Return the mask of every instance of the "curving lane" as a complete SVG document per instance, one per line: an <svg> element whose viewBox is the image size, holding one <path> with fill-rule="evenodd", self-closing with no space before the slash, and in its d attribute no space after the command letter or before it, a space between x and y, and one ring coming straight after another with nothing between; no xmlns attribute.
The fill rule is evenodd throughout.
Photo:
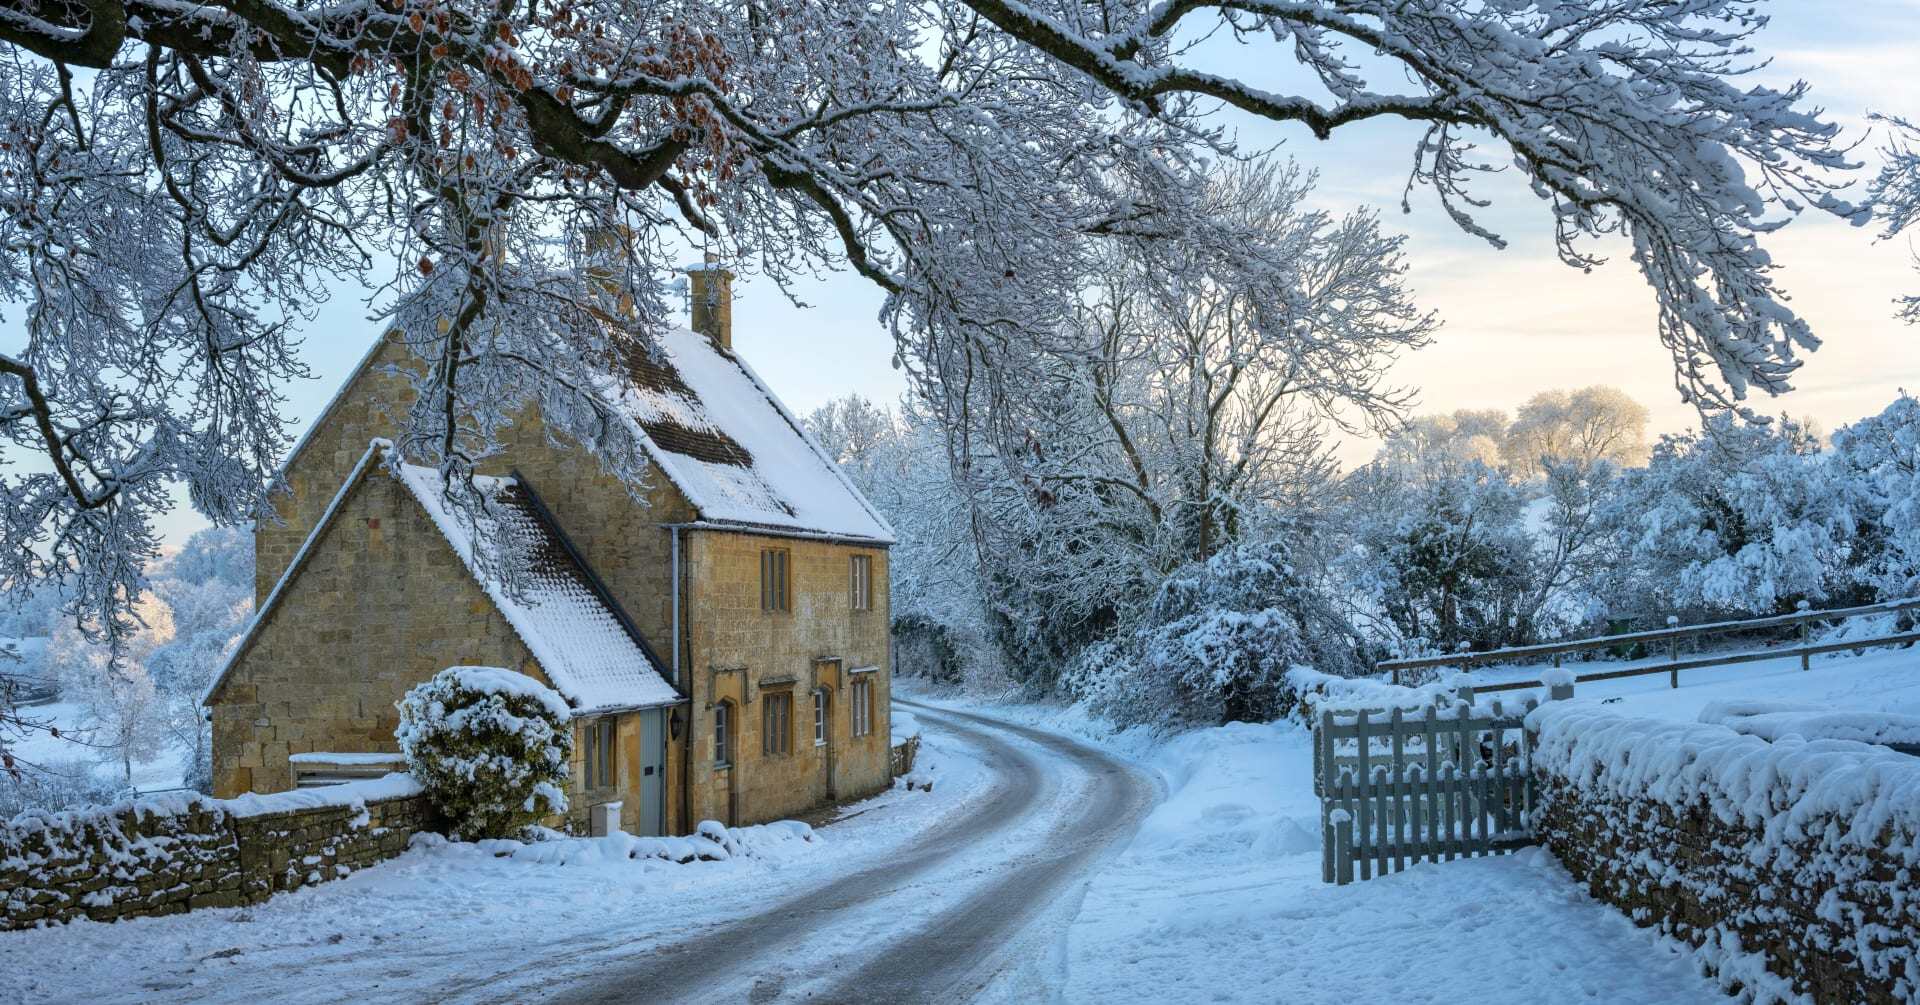
<svg viewBox="0 0 1920 1005"><path fill-rule="evenodd" d="M895 699L913 709L924 727L948 734L973 747L992 773L991 788L969 813L875 864L767 908L670 943L649 942L600 947L590 973L565 986L544 988L554 1001L583 1003L709 1001L782 1002L964 1001L982 997L1026 999L1046 992L1048 955L1075 910L1089 872L1119 839L1131 835L1159 795L1158 783L1122 760L1069 738L984 716Z"/></svg>

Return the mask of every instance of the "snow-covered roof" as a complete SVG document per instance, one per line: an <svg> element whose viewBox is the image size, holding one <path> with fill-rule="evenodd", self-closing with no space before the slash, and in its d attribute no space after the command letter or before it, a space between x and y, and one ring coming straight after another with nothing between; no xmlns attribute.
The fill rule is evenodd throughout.
<svg viewBox="0 0 1920 1005"><path fill-rule="evenodd" d="M532 496L510 478L475 478L475 485L491 493L492 506L465 523L451 511L437 470L400 464L397 477L421 505L559 691L579 713L674 704L683 700L662 674L659 662L603 597L557 528L545 518ZM252 619L202 699L208 705L237 666L349 496L392 444L376 438L358 461ZM484 569L518 569L525 578L511 590ZM506 564L476 561L477 557L498 558L495 548L505 548ZM490 550L478 557L473 546L476 536Z"/></svg>
<svg viewBox="0 0 1920 1005"><path fill-rule="evenodd" d="M419 501L558 690L580 712L667 705L682 700L649 653L600 594L592 578L525 488L510 478L475 477L475 486L488 495L490 505L470 507L457 514L447 499L441 474L436 469L400 464L396 476ZM491 571L511 567L522 580L510 588Z"/></svg>
<svg viewBox="0 0 1920 1005"><path fill-rule="evenodd" d="M703 522L892 543L893 530L751 369L735 355L720 350L704 335L676 326L660 337L655 357L634 363L625 379L609 382L608 395L638 425L654 462L695 507Z"/></svg>

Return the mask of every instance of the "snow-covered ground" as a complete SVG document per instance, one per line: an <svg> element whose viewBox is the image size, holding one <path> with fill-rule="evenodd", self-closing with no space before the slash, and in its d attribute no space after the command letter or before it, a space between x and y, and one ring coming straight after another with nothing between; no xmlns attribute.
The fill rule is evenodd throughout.
<svg viewBox="0 0 1920 1005"><path fill-rule="evenodd" d="M1404 873L1337 889L1319 881L1317 805L1311 793L1309 736L1295 724L1231 725L1164 737L1138 730L1111 736L1077 709L922 694L901 686L902 696L1018 721L1086 738L1159 774L1167 793L1124 847L1089 860L1086 880L1059 898L1016 941L1035 964L985 988L987 999L1031 1000L1038 987L1062 1002L1337 1002L1353 1000L1519 1003L1550 1001L1717 1003L1727 1000L1692 950L1637 928L1611 907L1591 901L1544 852L1416 867ZM0 1001L181 999L328 1001L371 997L506 1000L552 993L659 946L705 932L728 938L727 924L927 842L945 825L983 815L995 772L957 735L929 728L920 762L939 781L932 793L891 790L819 832L819 842L772 842L757 857L686 865L576 855L565 865L530 856L499 858L473 846L426 843L391 863L248 909L205 911L179 917L0 934ZM1885 652L1822 660L1804 674L1795 659L1687 674L1676 692L1660 676L1582 686L1575 701L1616 701L1623 710L1692 720L1711 702L1740 698L1920 714L1920 653ZM851 909L808 940L840 951L919 928L1024 855L1021 833L1072 809L1072 790L1041 796L1035 820L966 849L949 863L906 885L906 900ZM770 1000L818 990L793 984L769 990Z"/></svg>
<svg viewBox="0 0 1920 1005"><path fill-rule="evenodd" d="M1077 918L1064 933L1065 982L1059 996L1066 1002L1325 1002L1366 1001L1528 1003L1547 1001L1716 1003L1728 1000L1690 949L1636 927L1612 907L1592 901L1545 851L1427 866L1343 888L1321 883L1317 803L1310 790L1311 751L1306 731L1292 724L1236 724L1160 739L1140 729L1109 737L1076 709L935 698L1080 735L1141 761L1162 775L1169 793L1129 845L1090 881ZM1579 686L1576 700L1615 701L1624 711L1691 720L1716 699L1765 699L1911 714L1920 713L1920 651L1882 651L1816 660L1812 672L1801 673L1797 658L1684 674L1678 691L1662 675ZM1510 680L1537 676L1538 670L1514 669L1489 673Z"/></svg>
<svg viewBox="0 0 1920 1005"><path fill-rule="evenodd" d="M849 809L842 821L822 830L814 842L767 841L753 858L685 864L574 854L563 864L530 853L503 859L476 845L423 841L399 858L332 883L306 888L252 907L104 924L84 922L27 932L0 933L0 1002L232 1001L327 1002L348 1000L525 999L543 974L560 975L583 957L662 942L763 908L769 903L870 863L872 856L912 844L915 836L966 812L981 789L982 766L963 745L929 733L919 756L941 782L930 794L897 788ZM516 963L528 986L501 985Z"/></svg>

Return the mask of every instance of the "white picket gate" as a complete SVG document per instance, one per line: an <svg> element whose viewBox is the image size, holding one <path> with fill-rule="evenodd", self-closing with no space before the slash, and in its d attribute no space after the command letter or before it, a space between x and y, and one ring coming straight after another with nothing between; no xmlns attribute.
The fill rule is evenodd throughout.
<svg viewBox="0 0 1920 1005"><path fill-rule="evenodd" d="M1530 742L1522 719L1538 702L1531 698L1511 713L1498 702L1480 706L1461 703L1412 711L1323 711L1315 738L1315 790L1322 803L1324 881L1342 884L1404 870L1408 864L1505 853L1535 842L1528 824L1533 803Z"/></svg>

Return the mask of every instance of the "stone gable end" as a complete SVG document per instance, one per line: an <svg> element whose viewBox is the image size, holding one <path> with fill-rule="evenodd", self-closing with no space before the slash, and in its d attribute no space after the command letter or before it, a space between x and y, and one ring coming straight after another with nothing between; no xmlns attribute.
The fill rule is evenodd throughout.
<svg viewBox="0 0 1920 1005"><path fill-rule="evenodd" d="M210 702L213 708L214 794L224 798L247 791L270 792L294 787L288 755L306 752L397 752L395 703L410 688L450 665L509 666L549 684L526 648L413 497L385 471L374 466L350 489L337 515L314 542L304 564L288 582Z"/></svg>

